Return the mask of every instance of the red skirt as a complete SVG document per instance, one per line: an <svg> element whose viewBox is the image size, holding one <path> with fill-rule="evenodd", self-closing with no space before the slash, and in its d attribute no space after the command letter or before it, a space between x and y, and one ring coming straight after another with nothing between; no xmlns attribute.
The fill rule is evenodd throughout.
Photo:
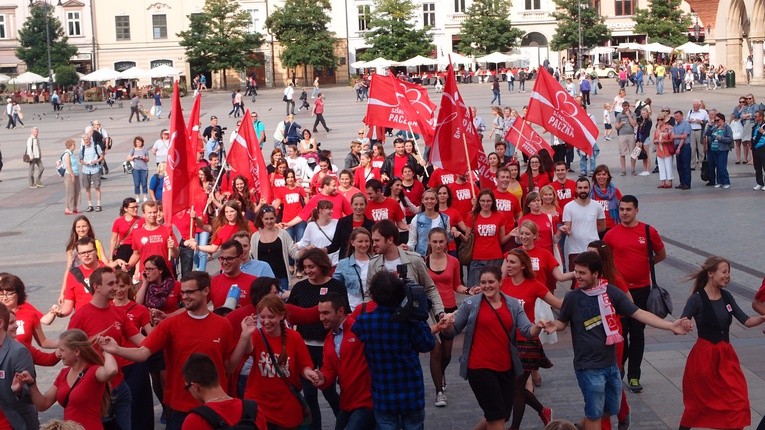
<svg viewBox="0 0 765 430"><path fill-rule="evenodd" d="M730 343L722 341L715 344L703 339L698 339L687 359L683 380L683 392L684 412L680 422L681 426L691 427L732 429L748 427L751 423L750 406L747 383L741 369L737 355Z"/></svg>

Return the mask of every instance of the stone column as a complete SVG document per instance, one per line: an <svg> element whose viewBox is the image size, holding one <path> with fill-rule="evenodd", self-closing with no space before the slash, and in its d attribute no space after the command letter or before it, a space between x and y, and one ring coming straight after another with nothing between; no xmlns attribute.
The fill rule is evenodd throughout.
<svg viewBox="0 0 765 430"><path fill-rule="evenodd" d="M753 82L764 83L765 79L765 73L763 63L763 46L765 39L756 39L752 41L753 53L753 61L754 65L753 74Z"/></svg>

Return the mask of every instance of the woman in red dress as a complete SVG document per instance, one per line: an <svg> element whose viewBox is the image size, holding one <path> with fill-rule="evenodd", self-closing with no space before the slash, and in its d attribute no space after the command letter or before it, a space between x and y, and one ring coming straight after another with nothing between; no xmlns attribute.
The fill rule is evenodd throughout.
<svg viewBox="0 0 765 430"><path fill-rule="evenodd" d="M722 257L712 256L706 259L698 271L688 278L693 280L692 293L683 310L682 317L694 318L698 331L698 339L688 355L683 380L683 401L685 409L680 422L680 429L685 430L694 427L729 429L743 429L751 424L750 406L747 383L742 371L738 357L729 340L729 329L734 318L747 327L755 327L765 322L765 316L759 315L750 317L741 310L731 293L723 289L730 283L730 263Z"/></svg>

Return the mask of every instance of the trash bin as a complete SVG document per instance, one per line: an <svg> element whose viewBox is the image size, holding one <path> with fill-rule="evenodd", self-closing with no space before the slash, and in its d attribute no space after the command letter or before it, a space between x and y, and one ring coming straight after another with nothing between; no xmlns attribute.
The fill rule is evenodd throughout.
<svg viewBox="0 0 765 430"><path fill-rule="evenodd" d="M726 87L729 88L735 88L735 71L731 70L728 70L726 77Z"/></svg>

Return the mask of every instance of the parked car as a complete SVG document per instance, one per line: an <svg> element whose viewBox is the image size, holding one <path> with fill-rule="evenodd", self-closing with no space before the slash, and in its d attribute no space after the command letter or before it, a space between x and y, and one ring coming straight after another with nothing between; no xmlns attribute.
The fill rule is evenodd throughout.
<svg viewBox="0 0 765 430"><path fill-rule="evenodd" d="M599 64L594 71L597 73L598 78L614 78L617 76L617 72L613 67L607 66L603 64ZM587 75L592 75L593 71L593 66L589 66L584 70Z"/></svg>

